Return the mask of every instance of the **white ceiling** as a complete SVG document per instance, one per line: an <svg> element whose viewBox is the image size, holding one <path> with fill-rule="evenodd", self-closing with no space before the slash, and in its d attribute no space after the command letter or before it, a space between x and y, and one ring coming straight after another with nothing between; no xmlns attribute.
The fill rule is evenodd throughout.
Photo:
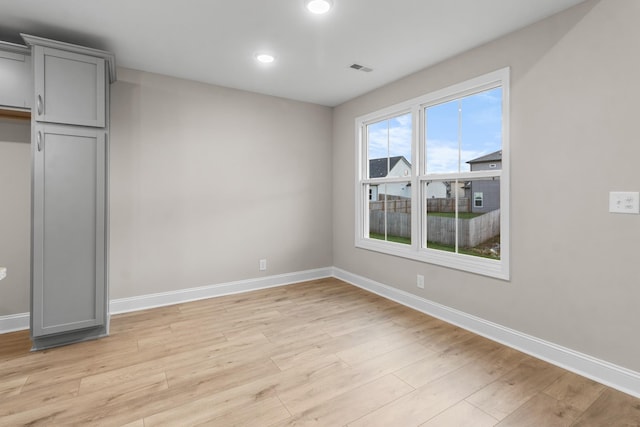
<svg viewBox="0 0 640 427"><path fill-rule="evenodd" d="M335 0L335 6L327 15L318 16L308 13L300 0L0 0L0 39L20 43L20 32L112 51L119 66L154 72L224 86L330 106L336 105L459 53L525 26L579 3L584 0ZM274 52L277 61L269 66L258 64L253 57L257 51ZM375 71L367 73L348 68L353 62L370 67Z"/></svg>

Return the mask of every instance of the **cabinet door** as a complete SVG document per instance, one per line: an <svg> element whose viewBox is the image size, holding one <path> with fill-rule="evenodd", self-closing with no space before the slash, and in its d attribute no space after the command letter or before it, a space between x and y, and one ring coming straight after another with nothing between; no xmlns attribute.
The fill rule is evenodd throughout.
<svg viewBox="0 0 640 427"><path fill-rule="evenodd" d="M106 155L105 136L104 131L53 125L35 125L33 151L33 212L32 319L32 333L34 337L100 326L106 324L105 293L105 221Z"/></svg>
<svg viewBox="0 0 640 427"><path fill-rule="evenodd" d="M35 45L33 51L34 70L35 98L34 102L35 120L39 122L48 122L97 127L105 127L105 64L104 59Z"/></svg>
<svg viewBox="0 0 640 427"><path fill-rule="evenodd" d="M31 57L25 54L5 51L0 49L0 106L5 107L26 109L30 107L30 100L32 99L31 70Z"/></svg>

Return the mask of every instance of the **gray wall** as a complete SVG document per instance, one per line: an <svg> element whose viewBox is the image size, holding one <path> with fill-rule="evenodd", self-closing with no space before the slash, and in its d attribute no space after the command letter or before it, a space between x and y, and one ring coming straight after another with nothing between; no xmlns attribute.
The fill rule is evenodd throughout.
<svg viewBox="0 0 640 427"><path fill-rule="evenodd" d="M337 107L334 112L333 188L334 206L334 262L335 266L500 324L640 372L640 340L636 339L638 331L640 216L608 214L608 191L640 191L638 131L640 58L638 53L640 2L634 0L589 1L518 32L472 50ZM512 67L511 113L511 260L512 281L507 282L355 248L354 243L355 117L506 66ZM416 273L426 276L425 290L416 288Z"/></svg>
<svg viewBox="0 0 640 427"><path fill-rule="evenodd" d="M30 158L30 122L26 120L0 118L0 266L7 267L7 277L0 282L0 316L21 313L29 311L30 259L30 229L31 209L30 205L31 191Z"/></svg>
<svg viewBox="0 0 640 427"><path fill-rule="evenodd" d="M332 266L331 169L331 108L324 107L120 68L117 82L112 86L110 190L110 298L121 298L170 291L324 267ZM0 316L29 312L30 177L29 121L2 120L0 128L0 266L8 266L8 277L0 282ZM268 271L259 272L258 263L261 258L268 259Z"/></svg>
<svg viewBox="0 0 640 427"><path fill-rule="evenodd" d="M638 247L640 240L640 216L612 215L607 212L608 190L640 191L636 126L640 93L639 27L640 3L633 0L591 1L518 32L427 69L336 108L326 108L124 69L113 87L111 155L111 298L120 298L333 265L552 342L640 371L637 306L640 299ZM354 117L505 66L512 66L511 130L512 190L511 204L512 278L510 283L354 248ZM29 215L29 162L28 125L13 127L0 123L0 195L0 263L9 267L9 277L0 283L0 316L28 311ZM426 276L425 290L415 288L416 273ZM269 259L269 271L258 272L258 258Z"/></svg>
<svg viewBox="0 0 640 427"><path fill-rule="evenodd" d="M111 298L122 298L331 266L332 262L331 173L331 108L323 107L126 69L118 69L118 80L112 87L110 222L110 274ZM268 259L268 271L260 272L258 267L260 258Z"/></svg>

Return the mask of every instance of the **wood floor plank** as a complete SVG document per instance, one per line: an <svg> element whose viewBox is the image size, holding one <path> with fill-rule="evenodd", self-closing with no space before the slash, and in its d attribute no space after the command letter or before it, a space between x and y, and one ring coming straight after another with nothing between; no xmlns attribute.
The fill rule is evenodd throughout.
<svg viewBox="0 0 640 427"><path fill-rule="evenodd" d="M0 419L4 418L10 415L29 410L35 407L40 407L44 405L57 404L57 402L63 402L66 400L70 400L78 396L80 383L80 378L66 382L58 383L54 387L41 385L28 389L22 388L19 394L11 396L6 396L0 400Z"/></svg>
<svg viewBox="0 0 640 427"><path fill-rule="evenodd" d="M580 410L584 411L591 406L596 399L601 395L606 388L605 386L589 379L570 372L566 372L552 384L544 390L544 393L554 398Z"/></svg>
<svg viewBox="0 0 640 427"><path fill-rule="evenodd" d="M613 426L636 427L640 427L640 400L613 389L607 388L600 396L581 416L574 425L576 427L598 427Z"/></svg>
<svg viewBox="0 0 640 427"><path fill-rule="evenodd" d="M421 427L467 427L471 426L476 427L491 427L496 425L499 421L465 401L462 401L457 404L444 411L430 420L421 425Z"/></svg>
<svg viewBox="0 0 640 427"><path fill-rule="evenodd" d="M2 399L19 394L23 386L26 382L28 378L28 375L24 375L13 378L4 380L0 385L0 399Z"/></svg>
<svg viewBox="0 0 640 427"><path fill-rule="evenodd" d="M344 425L369 413L413 391L412 387L390 374L355 388L325 401L307 410L301 412L273 426L274 427L313 426L339 426Z"/></svg>
<svg viewBox="0 0 640 427"><path fill-rule="evenodd" d="M404 426L418 426L428 421L444 411L454 406L470 395L496 380L504 374L507 368L501 365L491 366L470 362L461 368L423 386L387 405L349 424L350 427L370 427L379 426L384 427L393 425Z"/></svg>
<svg viewBox="0 0 640 427"><path fill-rule="evenodd" d="M28 331L0 335L0 426L59 425L122 426L176 425L337 426L448 426L463 425L483 426L502 421L502 425L640 426L640 401L449 324L332 278L113 316L109 338L31 353Z"/></svg>
<svg viewBox="0 0 640 427"><path fill-rule="evenodd" d="M536 394L542 391L562 375L564 371L545 362L534 360L528 360L521 364L518 368L466 399L470 403L499 420L503 419Z"/></svg>
<svg viewBox="0 0 640 427"><path fill-rule="evenodd" d="M543 393L538 393L509 415L496 426L499 427L537 427L541 426L550 427L570 427L582 412L565 402L559 401Z"/></svg>

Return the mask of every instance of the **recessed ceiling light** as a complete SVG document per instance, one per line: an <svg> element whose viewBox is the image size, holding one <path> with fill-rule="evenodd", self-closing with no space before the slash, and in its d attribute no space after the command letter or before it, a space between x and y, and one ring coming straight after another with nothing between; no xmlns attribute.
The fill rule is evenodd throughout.
<svg viewBox="0 0 640 427"><path fill-rule="evenodd" d="M333 0L305 0L305 5L307 9L311 12L315 14L322 14L326 13L330 10L333 5Z"/></svg>
<svg viewBox="0 0 640 427"><path fill-rule="evenodd" d="M265 53L256 53L255 56L256 60L262 63L266 64L271 63L275 61L275 57L273 55Z"/></svg>

